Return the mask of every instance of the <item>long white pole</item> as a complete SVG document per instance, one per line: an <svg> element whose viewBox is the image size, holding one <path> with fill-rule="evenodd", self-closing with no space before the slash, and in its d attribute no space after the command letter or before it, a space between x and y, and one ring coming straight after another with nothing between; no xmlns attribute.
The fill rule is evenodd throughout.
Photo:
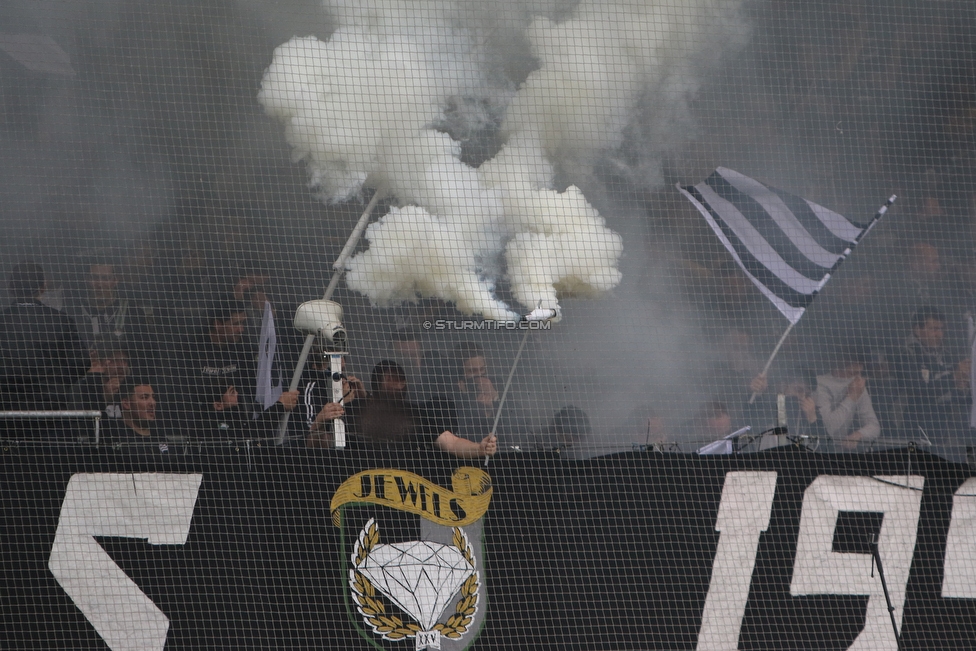
<svg viewBox="0 0 976 651"><path fill-rule="evenodd" d="M796 322L791 322L777 343L767 361L761 372L762 377L766 375L772 363L787 337L795 325ZM753 404L758 394L754 392L750 398L749 404Z"/></svg>
<svg viewBox="0 0 976 651"><path fill-rule="evenodd" d="M515 357L504 387L490 433L491 437L495 435L507 394L510 388L513 377L526 343L530 330L526 323L526 329ZM485 459L485 467L489 465L490 456Z"/></svg>
<svg viewBox="0 0 976 651"><path fill-rule="evenodd" d="M323 300L329 300L333 294L345 267L346 262L353 252L368 224L372 212L384 193L383 189L376 189L371 199L367 205L339 255L333 265L333 274L323 296ZM314 333L306 336L288 391L296 391L315 338ZM276 444L280 446L284 443L291 412L285 410L280 421Z"/></svg>

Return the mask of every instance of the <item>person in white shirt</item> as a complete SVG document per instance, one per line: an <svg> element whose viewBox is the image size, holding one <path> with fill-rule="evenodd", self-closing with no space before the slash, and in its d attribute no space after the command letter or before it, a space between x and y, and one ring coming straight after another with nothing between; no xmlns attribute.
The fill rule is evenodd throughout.
<svg viewBox="0 0 976 651"><path fill-rule="evenodd" d="M817 377L817 386L815 399L817 408L829 436L842 451L852 451L878 438L881 432L880 424L872 405L863 374L864 356L858 352L851 349L844 349L836 356L832 372Z"/></svg>

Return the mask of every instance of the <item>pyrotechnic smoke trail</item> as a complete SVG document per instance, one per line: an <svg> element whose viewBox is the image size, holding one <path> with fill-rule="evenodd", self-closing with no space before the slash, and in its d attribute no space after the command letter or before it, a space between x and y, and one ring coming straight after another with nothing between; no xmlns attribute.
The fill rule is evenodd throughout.
<svg viewBox="0 0 976 651"><path fill-rule="evenodd" d="M474 169L458 161L459 145L432 127L443 118L442 106L449 98L476 95L483 76L476 61L470 33L439 18L447 13L432 7L392 3L342 11L340 28L324 43L314 38L296 38L278 48L258 98L270 113L286 122L286 137L294 148L294 159L308 161L312 185L323 199L334 201L350 198L366 187L382 186L402 204L366 231L372 247L350 261L346 281L350 287L366 294L379 305L415 298L418 292L454 301L463 312L478 312L500 319L512 318L512 312L493 296L494 284L481 272L499 252L504 235L499 229L501 210L495 194L483 188Z"/></svg>
<svg viewBox="0 0 976 651"><path fill-rule="evenodd" d="M698 57L715 43L714 30L729 29L738 2L730 0L663 1L626 3L584 2L560 23L540 16L522 27L540 66L523 83L508 107L502 130L507 142L495 158L475 169L459 161L460 147L444 130L446 105L504 106L511 93L486 62L499 59L487 51L485 34L498 25L487 14L523 15L521 3L493 3L480 9L461 1L391 1L335 6L340 26L325 43L313 37L293 39L277 49L258 98L269 113L283 120L295 159L307 162L314 190L325 200L338 201L356 196L366 187L383 187L400 205L366 230L370 248L349 261L345 283L381 306L430 295L455 302L459 310L498 319L512 319L516 312L495 296L495 283L505 279L521 306L559 310L558 295L593 295L617 286L622 241L574 185L559 193L554 185L555 166L572 177L585 176L600 157L620 146L629 123L649 110L653 124L669 124L696 87L694 72Z"/></svg>

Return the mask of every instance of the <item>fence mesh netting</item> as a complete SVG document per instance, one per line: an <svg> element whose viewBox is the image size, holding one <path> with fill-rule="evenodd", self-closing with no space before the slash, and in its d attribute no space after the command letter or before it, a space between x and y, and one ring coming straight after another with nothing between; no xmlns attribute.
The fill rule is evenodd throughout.
<svg viewBox="0 0 976 651"><path fill-rule="evenodd" d="M209 0L9 0L0 5L0 476L4 533L2 648L759 649L976 649L976 463L971 360L976 329L976 6L970 0L484 0Z"/></svg>

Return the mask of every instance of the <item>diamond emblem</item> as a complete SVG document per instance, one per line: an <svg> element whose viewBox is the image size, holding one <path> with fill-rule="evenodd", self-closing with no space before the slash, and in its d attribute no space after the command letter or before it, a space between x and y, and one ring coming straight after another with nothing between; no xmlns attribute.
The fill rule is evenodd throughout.
<svg viewBox="0 0 976 651"><path fill-rule="evenodd" d="M382 593L420 623L427 630L431 630L453 596L475 569L455 547L429 541L410 541L401 543L376 545L357 568Z"/></svg>

